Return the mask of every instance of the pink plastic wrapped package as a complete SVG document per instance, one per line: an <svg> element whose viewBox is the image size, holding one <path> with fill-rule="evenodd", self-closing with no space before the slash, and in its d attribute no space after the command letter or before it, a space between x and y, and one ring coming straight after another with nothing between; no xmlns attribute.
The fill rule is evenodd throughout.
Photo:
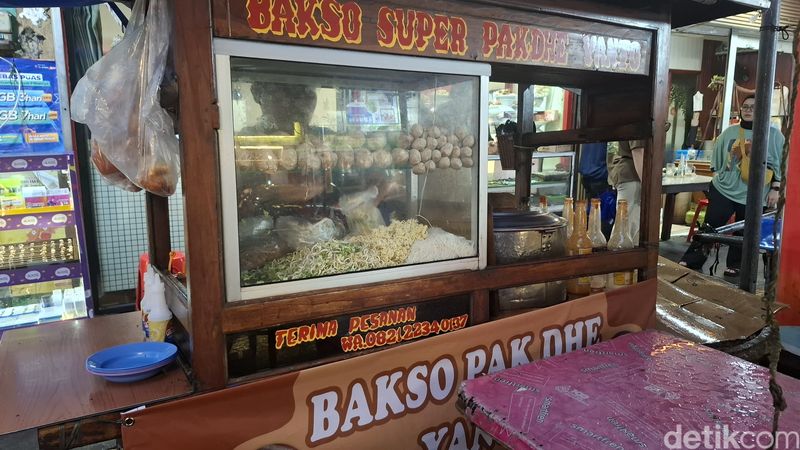
<svg viewBox="0 0 800 450"><path fill-rule="evenodd" d="M500 442L513 449L587 449L768 448L771 442L772 398L768 388L769 373L766 369L715 350L654 331L647 331L627 335L577 351L467 381L462 384L459 395L467 415L474 424ZM779 380L789 407L782 415L776 449L800 449L800 381L780 374Z"/></svg>

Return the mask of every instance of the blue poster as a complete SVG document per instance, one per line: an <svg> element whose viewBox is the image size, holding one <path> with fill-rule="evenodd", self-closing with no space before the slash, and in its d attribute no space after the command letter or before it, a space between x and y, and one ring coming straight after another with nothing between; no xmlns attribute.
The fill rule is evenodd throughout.
<svg viewBox="0 0 800 450"><path fill-rule="evenodd" d="M44 61L15 58L0 58L0 153L47 153L64 152L56 65L54 61Z"/></svg>

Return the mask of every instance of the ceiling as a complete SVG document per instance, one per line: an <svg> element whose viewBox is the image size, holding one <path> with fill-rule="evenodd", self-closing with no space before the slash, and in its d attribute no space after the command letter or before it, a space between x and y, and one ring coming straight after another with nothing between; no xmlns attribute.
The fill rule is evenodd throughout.
<svg viewBox="0 0 800 450"><path fill-rule="evenodd" d="M749 29L757 32L760 27L761 16L759 10L731 16L716 20L710 23L713 25ZM782 0L780 8L780 26L788 26L794 29L800 20L800 0Z"/></svg>
<svg viewBox="0 0 800 450"><path fill-rule="evenodd" d="M678 28L700 23L713 21L720 18L738 15L746 15L751 14L756 10L769 6L769 1L753 0L748 1L716 0L671 0L672 8L672 28ZM796 2L800 0L793 0Z"/></svg>

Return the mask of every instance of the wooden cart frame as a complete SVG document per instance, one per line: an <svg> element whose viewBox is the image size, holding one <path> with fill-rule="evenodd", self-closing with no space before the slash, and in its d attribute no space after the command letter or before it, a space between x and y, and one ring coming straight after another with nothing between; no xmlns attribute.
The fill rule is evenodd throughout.
<svg viewBox="0 0 800 450"><path fill-rule="evenodd" d="M175 0L174 62L181 92L179 125L182 151L182 175L185 204L185 232L188 272L186 287L166 276L168 303L185 331L184 350L189 352L193 375L199 390L220 389L229 383L226 364L226 335L278 325L463 294L470 295L472 324L490 321L490 290L593 274L638 269L642 280L656 277L658 253L661 186L668 94L668 62L670 33L678 18L679 5L696 5L692 1L651 2L636 9L618 6L623 2L582 2L570 0L527 2L516 0L433 1L424 5L425 9L524 23L528 15L547 16L547 27L578 19L599 28L623 29L649 35L647 75L627 76L592 70L569 70L527 65L493 64L492 80L520 83L522 87L536 83L582 88L578 129L524 135L521 144L532 149L539 146L643 138L646 142L642 191L640 247L626 251L560 258L541 262L488 267L484 270L456 272L375 284L288 295L277 298L227 303L225 298L218 141L219 115L215 90L212 42L214 37L240 38L244 0ZM167 266L170 244L167 199L148 195L147 206L151 261L163 271ZM745 10L746 5L730 5L713 13L719 16ZM395 0L391 7L420 8L413 1ZM381 51L366 44L358 50ZM304 364L281 370L295 370L311 364ZM273 41L286 42L286 37L274 37ZM373 0L361 4L377 5ZM530 100L522 97L519 104ZM523 117L523 123L533 118Z"/></svg>

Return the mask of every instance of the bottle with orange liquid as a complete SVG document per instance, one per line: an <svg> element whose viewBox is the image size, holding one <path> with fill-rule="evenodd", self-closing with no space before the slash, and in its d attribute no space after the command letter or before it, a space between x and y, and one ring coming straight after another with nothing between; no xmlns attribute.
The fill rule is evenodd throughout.
<svg viewBox="0 0 800 450"><path fill-rule="evenodd" d="M593 244L587 232L586 200L578 200L576 203L573 231L568 242L567 249L569 255L586 255L592 253ZM586 276L573 279L567 280L567 292L570 298L578 298L591 294L591 277Z"/></svg>
<svg viewBox="0 0 800 450"><path fill-rule="evenodd" d="M635 248L636 246L630 235L627 200L619 200L617 207L617 214L615 222L607 247L609 251L615 251ZM612 290L632 285L635 281L635 273L632 269L628 271L616 272L608 274L607 285L607 289Z"/></svg>
<svg viewBox="0 0 800 450"><path fill-rule="evenodd" d="M603 252L607 250L607 242L605 237L602 232L601 225L601 203L599 198L592 198L591 205L588 228L587 232L592 242L593 252ZM601 275L593 275L591 278L591 292L594 293L602 292L606 289L607 277L606 273Z"/></svg>

